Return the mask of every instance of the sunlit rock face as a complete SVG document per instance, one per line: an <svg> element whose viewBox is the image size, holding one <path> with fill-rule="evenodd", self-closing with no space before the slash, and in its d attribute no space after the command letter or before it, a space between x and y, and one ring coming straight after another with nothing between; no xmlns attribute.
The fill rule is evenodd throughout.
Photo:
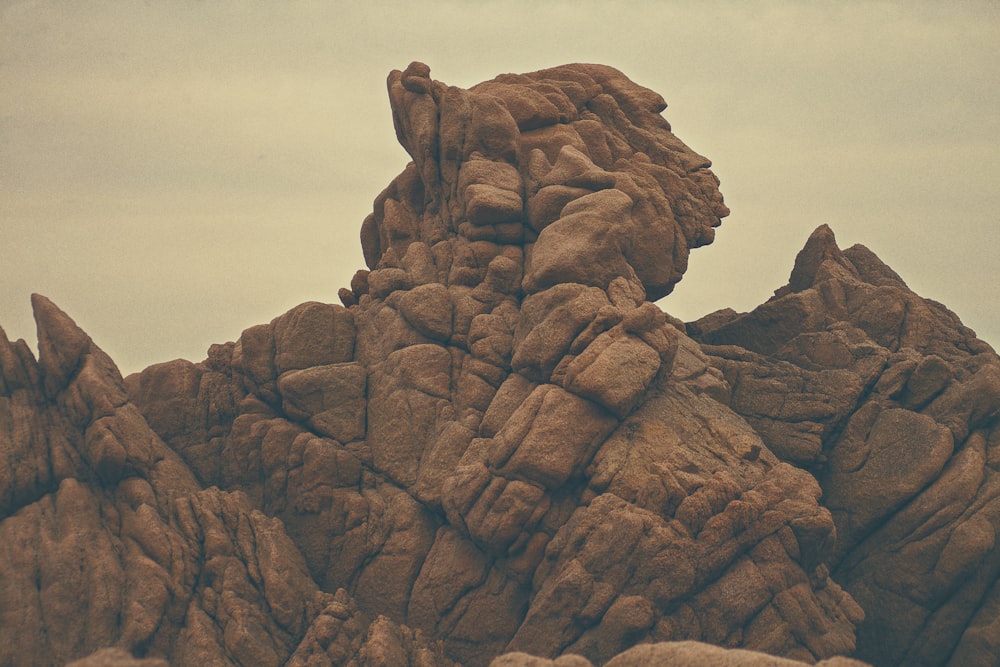
<svg viewBox="0 0 1000 667"><path fill-rule="evenodd" d="M379 196L360 233L366 261L336 305L308 302L211 349L203 362L170 361L122 379L112 361L55 304L36 296L39 359L23 343L0 340L0 665L131 664L483 666L693 664L785 665L800 661L846 666L857 656L876 664L991 664L1000 659L995 583L1000 561L995 541L1000 360L943 306L918 297L865 247L840 250L828 228L817 229L797 258L788 285L751 314L722 311L685 326L652 305L682 278L691 249L710 243L726 210L708 162L678 141L661 115L664 100L607 66L575 65L500 77L465 91L433 80L424 64L389 75L388 89L397 136L413 160Z"/></svg>

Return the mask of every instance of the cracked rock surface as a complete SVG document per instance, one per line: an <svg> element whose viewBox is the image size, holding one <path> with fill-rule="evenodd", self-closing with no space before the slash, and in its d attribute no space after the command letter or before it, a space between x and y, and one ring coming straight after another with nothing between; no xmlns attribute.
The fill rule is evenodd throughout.
<svg viewBox="0 0 1000 667"><path fill-rule="evenodd" d="M838 533L830 564L833 576L866 612L859 629L856 655L877 665L988 665L1000 661L996 583L1000 562L996 533L1000 527L997 464L1000 459L1000 359L943 305L916 296L895 273L863 246L839 250L831 230L823 225L814 232L796 260L789 284L750 314L716 313L691 326L707 355L733 387L731 407L746 418L778 457L812 471L823 489L823 504L830 510Z"/></svg>
<svg viewBox="0 0 1000 667"><path fill-rule="evenodd" d="M0 343L0 665L216 665L623 666L652 664L823 665L988 665L1000 660L997 463L1000 459L1000 359L950 312L912 293L901 279L862 245L842 251L826 226L813 233L775 297L749 314L723 310L685 326L653 305L683 277L690 250L709 243L727 211L708 163L671 134L661 97L606 66L572 65L495 79L464 90L433 81L426 66L415 62L387 79L397 137L413 160L378 197L360 232L366 262L335 304L308 302L209 350L205 361L166 361L122 380L112 361L56 305L37 295L38 360L23 341Z"/></svg>

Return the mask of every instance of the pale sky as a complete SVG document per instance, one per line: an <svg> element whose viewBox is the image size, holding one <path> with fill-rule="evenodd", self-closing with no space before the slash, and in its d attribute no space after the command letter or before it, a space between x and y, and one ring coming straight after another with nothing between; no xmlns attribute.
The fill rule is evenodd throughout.
<svg viewBox="0 0 1000 667"><path fill-rule="evenodd" d="M176 357L202 361L210 343L225 342L307 300L337 303L337 292L363 264L358 231L375 198L409 159L395 141L384 83L387 73L420 59L437 79L464 88L503 72L524 72L571 62L607 63L665 97L665 115L682 141L712 160L732 216L724 220L715 244L692 252L689 272L661 307L685 321L726 306L748 311L786 282L796 253L816 225L830 224L842 247L863 242L896 270L917 293L944 303L996 348L1000 339L1000 2L757 2L493 1L361 2L196 0L128 1L0 0L0 323L10 339L36 340L28 296L35 291L54 299L127 373Z"/></svg>

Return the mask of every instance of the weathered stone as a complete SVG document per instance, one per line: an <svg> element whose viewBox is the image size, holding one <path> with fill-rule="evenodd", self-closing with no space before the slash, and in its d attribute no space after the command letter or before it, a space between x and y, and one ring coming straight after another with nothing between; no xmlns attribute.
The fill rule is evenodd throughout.
<svg viewBox="0 0 1000 667"><path fill-rule="evenodd" d="M777 454L815 469L838 530L832 574L865 610L866 619L858 628L857 656L877 664L937 665L991 663L998 654L984 643L983 615L1000 566L1000 551L995 544L997 488L988 460L996 441L1000 368L998 357L941 305L922 299L863 245L840 251L828 227L817 229L796 261L789 285L776 291L775 299L749 313L709 317L689 328L708 344L704 349L734 387L732 406L747 417Z"/></svg>
<svg viewBox="0 0 1000 667"><path fill-rule="evenodd" d="M497 439L504 442L503 448L510 448L514 451L506 461L494 460L493 464L502 466L501 471L510 476L537 482L551 488L560 486L589 459L595 448L617 423L596 405L553 386L542 385L534 391L511 417L506 428L497 433Z"/></svg>
<svg viewBox="0 0 1000 667"><path fill-rule="evenodd" d="M366 430L366 416L367 372L361 365L354 363L341 363L285 372L278 380L277 387L283 399L283 408L286 414L293 419L307 421L316 432L342 442L348 442L364 437Z"/></svg>
<svg viewBox="0 0 1000 667"><path fill-rule="evenodd" d="M606 408L619 418L624 418L637 404L646 393L661 365L661 360L656 351L636 337L620 332L608 332L601 335L567 366L563 382L566 389L580 396L593 400Z"/></svg>
<svg viewBox="0 0 1000 667"><path fill-rule="evenodd" d="M630 211L634 203L624 192L612 189L587 195L564 206L559 219L545 227L540 233L532 252L524 280L524 289L531 294L562 283L576 283L606 288L614 277L631 274L623 252L629 229Z"/></svg>
<svg viewBox="0 0 1000 667"><path fill-rule="evenodd" d="M650 302L670 292L684 273L690 250L710 242L726 210L707 160L681 144L660 114L666 102L607 66L573 65L499 78L464 91L433 80L423 64L389 75L388 90L398 139L414 161L378 196L360 231L366 264L340 295L345 307L309 302L208 351L207 360L159 363L125 380L85 332L43 296L33 298L39 333L38 361L24 342L0 339L0 665L121 664L516 666L584 667L597 664L855 665L849 654L883 665L995 664L1000 657L1000 544L1000 359L941 305L922 299L862 245L842 251L825 225L813 232L776 297L750 312L719 311L685 327Z"/></svg>
<svg viewBox="0 0 1000 667"><path fill-rule="evenodd" d="M431 339L439 341L445 341L451 336L453 329L453 312L452 299L446 287L438 283L429 283L414 288L403 293L399 300L399 306L400 312L409 324L421 334Z"/></svg>
<svg viewBox="0 0 1000 667"><path fill-rule="evenodd" d="M560 362L569 352L574 341L609 303L607 296L602 290L577 284L566 284L543 292L525 299L514 335L514 353L510 363L514 370L536 381L546 381Z"/></svg>
<svg viewBox="0 0 1000 667"><path fill-rule="evenodd" d="M274 366L276 374L280 375L290 370L299 370L315 366L351 362L353 358L356 331L351 312L341 307L313 302L308 302L293 309L273 322L275 346Z"/></svg>

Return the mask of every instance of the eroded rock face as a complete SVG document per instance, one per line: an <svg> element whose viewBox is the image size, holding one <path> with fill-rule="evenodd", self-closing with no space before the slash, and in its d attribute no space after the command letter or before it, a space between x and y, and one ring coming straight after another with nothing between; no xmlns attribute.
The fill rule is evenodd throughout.
<svg viewBox="0 0 1000 667"><path fill-rule="evenodd" d="M683 272L689 248L708 242L725 210L706 162L675 139L659 114L663 101L607 67L577 66L499 79L464 92L433 81L415 64L388 79L398 135L415 160L377 200L361 234L371 272L359 272L341 307L306 304L264 327L255 327L200 367L180 362L146 371L134 382L139 404L171 445L195 462L202 482L242 491L286 525L322 590L348 589L362 607L441 639L450 657L473 666L509 649L553 657L566 650L602 662L636 642L694 638L747 645L806 660L850 651L860 610L828 577L824 562L832 542L833 524L813 477L773 457L744 420L716 400L729 394L725 381L681 330L646 298L666 294ZM212 450L209 425L191 428L188 416L221 405L232 411ZM304 346L305 322L324 322L325 345ZM280 361L298 349L316 349L286 371ZM328 358L332 347L352 354Z"/></svg>
<svg viewBox="0 0 1000 667"><path fill-rule="evenodd" d="M390 74L388 85L398 139L415 161L376 199L375 210L362 227L362 243L369 268L368 289L374 298L431 283L446 284L454 297L458 286L476 287L484 282L502 295L509 292L496 279L531 294L562 283L590 285L605 289L619 276L641 284L652 301L670 292L686 268L689 250L711 242L720 219L727 214L708 160L694 153L675 137L660 113L667 106L659 95L637 85L612 68L595 65L573 65L522 75L504 75L466 91L431 80L427 67L416 62L404 71ZM487 276L490 262L501 255L515 263L496 267L493 276ZM438 332L460 338L469 333L455 320L455 330Z"/></svg>
<svg viewBox="0 0 1000 667"><path fill-rule="evenodd" d="M134 660L231 665L480 665L495 664L624 665L722 656L736 664L780 664L796 660L835 665L854 653L880 664L988 663L996 657L992 478L1000 377L996 356L941 306L922 300L864 247L841 251L821 227L797 259L789 285L754 313L720 312L686 327L651 304L681 279L690 249L709 243L726 210L707 162L676 139L661 116L663 100L609 67L581 64L495 79L465 91L431 80L426 66L415 63L388 81L397 135L414 160L378 198L360 233L368 266L340 294L343 305L306 303L211 350L204 362L169 361L122 380L113 364L69 318L41 296L35 299L40 354L37 363L24 343L0 340L0 664L130 664ZM687 640L757 651L742 655Z"/></svg>
<svg viewBox="0 0 1000 667"><path fill-rule="evenodd" d="M203 487L189 465L154 432L127 392L115 365L69 318L43 296L33 299L41 355L36 363L23 343L0 338L0 363L3 378L0 409L3 504L0 525L0 665L56 665L81 657L79 665L162 665L164 656L173 664L295 665L296 656L320 654L334 629L347 638L337 650L363 652L370 618L361 613L343 591L322 592L312 577L304 559L278 519L263 514L243 491ZM404 637L393 649L411 653L426 650L409 630L393 626ZM132 653L151 656L149 661L131 661Z"/></svg>
<svg viewBox="0 0 1000 667"><path fill-rule="evenodd" d="M823 490L823 503L831 512L838 531L831 564L833 576L865 610L866 620L859 625L857 656L878 665L987 665L1000 660L995 619L1000 552L995 540L1000 521L996 463L1000 454L1000 358L944 307L912 293L902 280L862 245L840 251L829 227L817 228L796 261L789 285L777 291L775 297L748 314L716 313L691 326L712 362L732 386L731 407L746 418L778 457L813 471Z"/></svg>

